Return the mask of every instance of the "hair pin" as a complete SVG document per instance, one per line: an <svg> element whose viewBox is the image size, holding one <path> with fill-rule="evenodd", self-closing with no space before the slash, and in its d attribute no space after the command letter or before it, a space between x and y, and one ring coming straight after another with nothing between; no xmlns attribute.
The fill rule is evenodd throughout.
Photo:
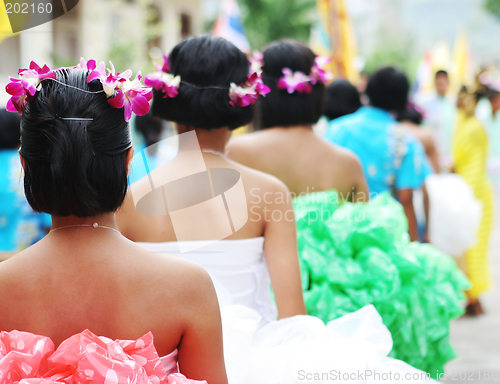
<svg viewBox="0 0 500 384"><path fill-rule="evenodd" d="M7 103L6 109L11 112L22 113L27 102L33 100L37 91L41 89L41 80L48 79L70 88L90 94L106 93L108 104L115 108L124 108L124 120L129 122L133 113L141 116L147 114L150 109L149 101L153 98L151 88L142 85L140 71L134 80L130 80L133 71L129 70L122 73L116 73L114 66L110 61L111 69L106 69L104 62L97 64L94 59L86 61L82 58L76 67L60 68L54 71L47 66L41 67L32 61L28 69L19 69L18 74L18 79L10 78L11 82L6 87L6 91L12 96ZM57 79L57 70L77 68L87 71L87 84L97 79L101 82L103 89L98 91L90 91L67 84ZM92 121L92 118L59 118L63 120L73 120Z"/></svg>
<svg viewBox="0 0 500 384"><path fill-rule="evenodd" d="M92 121L95 119L91 118L81 118L69 117L65 117L57 116L58 119L63 120L69 120L86 121Z"/></svg>

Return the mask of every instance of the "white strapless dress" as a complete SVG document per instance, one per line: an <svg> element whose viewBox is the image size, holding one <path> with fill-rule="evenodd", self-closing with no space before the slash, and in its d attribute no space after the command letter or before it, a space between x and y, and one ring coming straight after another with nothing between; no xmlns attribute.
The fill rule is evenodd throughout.
<svg viewBox="0 0 500 384"><path fill-rule="evenodd" d="M375 308L371 305L332 321L325 325L320 319L310 316L299 316L278 320L276 307L270 293L270 280L263 249L264 237L243 240L224 240L216 242L189 242L190 247L197 250L181 253L179 242L153 243L138 243L154 252L169 254L193 261L204 267L211 276L218 295L222 315L225 361L230 384L272 384L317 383L427 383L431 381L427 374L412 367L404 362L387 357L392 348L392 337Z"/></svg>

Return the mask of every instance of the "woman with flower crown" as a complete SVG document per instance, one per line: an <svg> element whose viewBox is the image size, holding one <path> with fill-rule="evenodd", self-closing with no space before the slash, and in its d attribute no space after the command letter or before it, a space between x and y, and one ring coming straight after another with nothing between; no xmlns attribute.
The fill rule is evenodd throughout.
<svg viewBox="0 0 500 384"><path fill-rule="evenodd" d="M117 222L123 234L155 253L172 254L197 262L209 272L215 284L222 312L225 359L229 382L233 384L324 383L336 380L352 383L371 381L381 383L391 377L405 378L410 382L423 382L429 380L425 374L400 361L386 357L392 346L390 335L373 307L369 306L325 326L320 319L305 315L296 245L295 222L288 190L281 181L269 175L246 167L226 158L225 147L232 130L252 121L254 102L269 91L261 81L261 70L253 58L250 64L243 53L225 39L202 35L177 44L156 73L146 76L146 83L155 87L152 114L177 123L179 154L171 161L151 171L149 175L133 184L124 204L117 213ZM197 138L189 146L185 142L185 137ZM271 285L275 296L275 305L270 292ZM203 166L192 166L199 159ZM177 173L175 178L169 177L169 173Z"/></svg>
<svg viewBox="0 0 500 384"><path fill-rule="evenodd" d="M255 122L256 127L263 129L250 135L243 135L233 138L228 146L228 156L232 159L248 166L276 176L288 186L294 197L312 192L336 189L343 201L369 201L367 183L359 160L355 154L351 151L323 140L314 133L312 127L323 114L325 98L325 84L330 78L325 66L329 61L321 57L316 57L308 47L296 41L285 40L273 43L266 48L263 77L265 84L271 88L272 92L258 108L262 110ZM261 151L267 155L260 156Z"/></svg>
<svg viewBox="0 0 500 384"><path fill-rule="evenodd" d="M456 356L448 340L451 319L462 315L461 299L468 282L452 259L428 245L410 242L408 236L408 223L401 204L387 195L378 196L366 204L352 204L345 201L345 190L339 180L331 177L333 170L346 168L346 174L352 174L352 160L339 158L336 163L323 152L330 145L314 137L311 127L320 117L324 100L324 90L315 78L318 68L310 67L314 56L309 49L296 42L280 41L269 45L263 52L263 82L271 88L271 95L257 102L258 124L263 130L234 138L228 145L228 156L241 163L276 176L299 195L293 201L297 219L298 242L305 301L308 312L328 322L370 304L374 305L392 334L394 345L390 355L432 374L443 371L445 363ZM349 181L345 174L336 171L335 175ZM325 180L334 180L336 184L327 184Z"/></svg>
<svg viewBox="0 0 500 384"><path fill-rule="evenodd" d="M188 383L227 383L223 354L220 313L214 288L208 274L196 264L178 258L156 255L123 237L117 227L113 214L123 202L127 189L127 178L133 153L128 122L132 112L141 115L148 113L151 90L140 83L141 75L130 81L131 71L116 73L114 68L106 72L105 65L83 60L78 66L51 71L46 65L42 68L32 62L30 68L19 70L19 79L11 79L6 91L12 96L7 109L22 114L20 159L25 172L24 183L27 200L35 211L52 215L53 228L45 238L0 265L0 383L45 384L94 383L98 384L137 383L149 384Z"/></svg>

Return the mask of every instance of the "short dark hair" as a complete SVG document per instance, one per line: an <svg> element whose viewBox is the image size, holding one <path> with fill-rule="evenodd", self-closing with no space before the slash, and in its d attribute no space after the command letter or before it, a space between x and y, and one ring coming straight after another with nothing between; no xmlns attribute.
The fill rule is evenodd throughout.
<svg viewBox="0 0 500 384"><path fill-rule="evenodd" d="M25 174L24 183L26 198L35 212L45 212L55 216L66 216L89 217L115 211L122 205L127 189L126 152L131 146L130 130L128 124L124 119L124 110L109 106L104 92L94 93L103 89L99 79L87 84L87 72L81 69L65 69L57 71L57 81L43 80L40 89L31 101L27 103L22 115L20 152L25 162ZM67 120L63 118L92 118L92 121L80 120Z"/></svg>
<svg viewBox="0 0 500 384"><path fill-rule="evenodd" d="M264 82L272 91L264 98L260 98L257 103L258 115L256 123L258 128L268 128L278 126L287 126L315 124L323 113L325 98L325 85L319 81L312 86L312 93L304 93L294 92L290 94L286 90L277 88L278 79L283 76L282 69L286 68L309 75L315 59L315 55L313 51L302 43L292 40L282 40L269 44L263 52L264 56L263 77Z"/></svg>
<svg viewBox="0 0 500 384"><path fill-rule="evenodd" d="M409 81L405 74L401 71L393 67L385 67L374 73L370 78L367 85L366 93L370 100L370 105L389 111L394 111L398 112L404 110L407 104L409 88Z"/></svg>
<svg viewBox="0 0 500 384"><path fill-rule="evenodd" d="M418 125L421 125L423 121L423 117L422 113L413 107L409 107L404 110L399 112L397 116L397 120L401 122L406 121L411 122Z"/></svg>
<svg viewBox="0 0 500 384"><path fill-rule="evenodd" d="M448 76L448 72L444 70L438 70L435 74L435 78L437 78L437 77L442 75L443 76L449 77Z"/></svg>
<svg viewBox="0 0 500 384"><path fill-rule="evenodd" d="M20 116L17 114L9 112L5 109L0 109L0 149L15 149L19 147L20 143Z"/></svg>
<svg viewBox="0 0 500 384"><path fill-rule="evenodd" d="M362 105L358 90L347 80L340 79L333 82L326 88L326 93L325 114L328 119L331 120L356 112Z"/></svg>
<svg viewBox="0 0 500 384"><path fill-rule="evenodd" d="M223 38L210 35L203 35L185 40L175 46L168 57L169 67L169 73L180 76L182 81L197 86L194 87L181 82L177 97L169 98L159 91L154 91L152 109L153 115L166 120L172 121L192 127L206 129L212 129L226 127L234 129L252 122L253 116L253 106L241 107L231 105L229 95L230 84L234 83L238 85L244 83L249 74L249 62L245 54L234 45ZM222 89L209 88L201 89L196 87L219 87Z"/></svg>

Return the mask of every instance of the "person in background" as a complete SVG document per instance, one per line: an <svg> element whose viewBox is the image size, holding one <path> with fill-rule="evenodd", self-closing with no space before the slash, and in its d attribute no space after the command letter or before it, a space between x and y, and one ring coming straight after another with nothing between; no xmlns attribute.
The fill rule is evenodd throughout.
<svg viewBox="0 0 500 384"><path fill-rule="evenodd" d="M390 192L400 201L404 208L409 224L410 237L414 241L418 239L418 233L413 202L413 190L421 188L426 177L431 171L422 145L402 127L398 124L394 116L406 109L409 87L409 81L404 73L392 67L387 67L381 69L372 75L367 86L366 93L370 100L370 105L361 107L357 112L340 118L331 123L325 139L331 142L352 150L360 159L368 182L370 193L378 193Z"/></svg>
<svg viewBox="0 0 500 384"><path fill-rule="evenodd" d="M434 81L435 93L429 97L425 98L418 102L419 106L424 110L425 119L424 124L431 129L438 147L438 151L440 155L440 165L444 168L449 168L451 162L452 140L453 130L455 125L456 107L454 100L448 97L450 85L449 77L447 71L440 70L436 72Z"/></svg>
<svg viewBox="0 0 500 384"><path fill-rule="evenodd" d="M135 151L138 155L142 150L151 170L155 169L158 165L158 153L159 145L153 145L160 141L164 126L162 121L151 116L151 112L143 116L135 116L133 125L132 136ZM145 169L136 168L129 174L129 180L131 184L145 176L147 173Z"/></svg>
<svg viewBox="0 0 500 384"><path fill-rule="evenodd" d="M342 200L367 202L369 198L366 180L359 160L353 152L327 142L313 132L312 126L317 123L322 114L325 101L325 86L323 82L317 81L314 85L310 85L310 92L297 90L290 93L287 89L278 89L277 80L283 75L283 68L289 68L296 73L310 73L315 61L315 54L306 46L293 40L284 40L270 44L264 52L263 81L272 91L257 103L258 117L256 124L261 129L253 133L232 138L227 147L228 157L244 165L275 176L286 184L293 196L336 189Z"/></svg>
<svg viewBox="0 0 500 384"><path fill-rule="evenodd" d="M398 114L397 119L403 125L407 132L414 136L422 145L435 173L440 173L439 158L439 153L437 149L433 135L429 132L423 129L422 130L423 116L421 112L413 106L410 106Z"/></svg>
<svg viewBox="0 0 500 384"><path fill-rule="evenodd" d="M432 133L422 128L423 116L419 110L413 106L408 106L406 109L398 114L397 119L407 132L416 138L423 146L426 154L435 173L440 173L439 156ZM423 202L423 208L420 209L420 215L416 206L417 211L416 213L421 241L428 242L428 228L429 212L430 208L429 203L429 198L425 184L422 186Z"/></svg>
<svg viewBox="0 0 500 384"><path fill-rule="evenodd" d="M475 316L485 313L479 300L479 296L490 288L491 282L487 259L491 229L493 220L493 195L491 186L487 176L486 165L488 149L488 138L485 130L479 119L474 115L480 96L464 87L459 94L457 105L458 110L457 123L453 139L453 147L454 169L457 174L461 175L474 191L475 197L481 201L483 206L482 217L478 233L477 244L466 253L461 265L472 283L472 287L468 294L468 304L466 310L466 315Z"/></svg>
<svg viewBox="0 0 500 384"><path fill-rule="evenodd" d="M500 196L500 112L500 92L497 90L486 86L482 92L485 96L480 100L476 109L476 115L484 126L488 134L489 148L487 167L490 178L494 184L496 190L497 196Z"/></svg>
<svg viewBox="0 0 500 384"><path fill-rule="evenodd" d="M51 226L51 220L50 215L34 213L24 197L22 178L22 169L18 151L20 144L20 116L1 109L0 114L0 252L15 252L25 249L43 237Z"/></svg>
<svg viewBox="0 0 500 384"><path fill-rule="evenodd" d="M343 116L356 112L362 105L359 92L349 81L342 79L333 81L326 89L325 116L331 121Z"/></svg>

